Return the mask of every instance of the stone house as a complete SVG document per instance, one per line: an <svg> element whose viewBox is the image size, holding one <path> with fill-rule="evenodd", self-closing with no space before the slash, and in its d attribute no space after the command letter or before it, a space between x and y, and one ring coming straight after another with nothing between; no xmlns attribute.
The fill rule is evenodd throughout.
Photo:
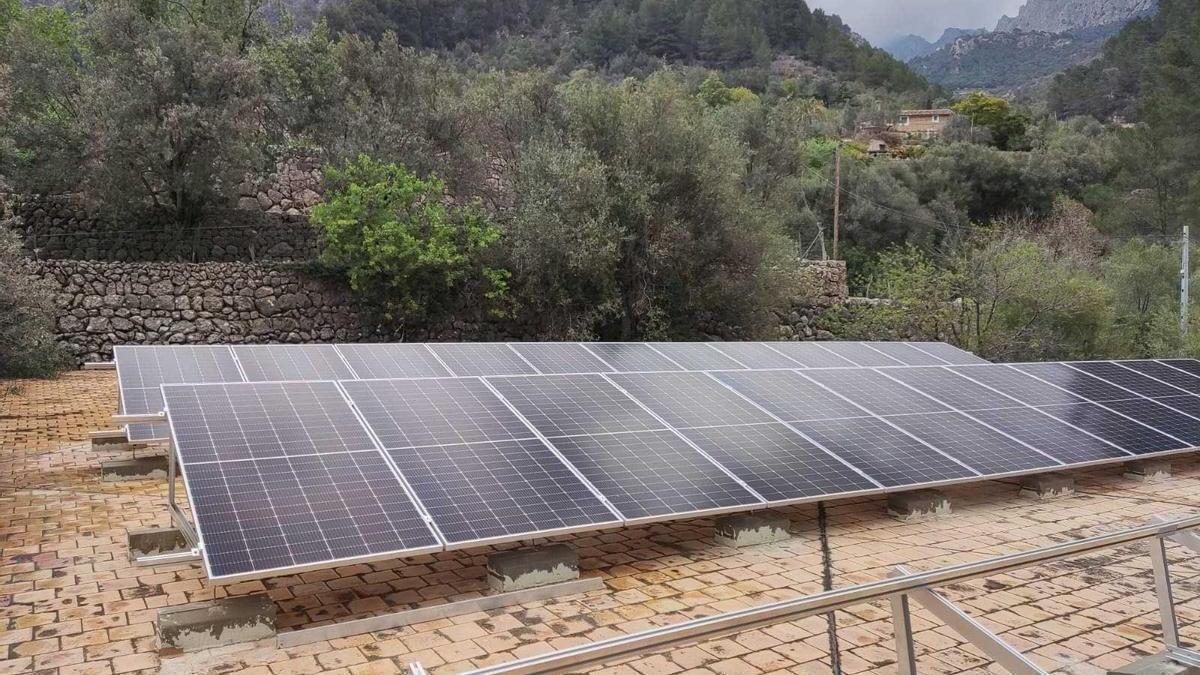
<svg viewBox="0 0 1200 675"><path fill-rule="evenodd" d="M955 114L953 110L947 109L932 109L928 110L902 110L895 129L911 137L933 138L939 136L949 125Z"/></svg>

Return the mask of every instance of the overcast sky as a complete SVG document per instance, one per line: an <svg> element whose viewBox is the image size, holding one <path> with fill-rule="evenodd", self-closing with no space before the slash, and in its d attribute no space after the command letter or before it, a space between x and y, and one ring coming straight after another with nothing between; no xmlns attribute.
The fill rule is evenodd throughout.
<svg viewBox="0 0 1200 675"><path fill-rule="evenodd" d="M1004 14L1014 16L1026 0L809 0L810 5L841 16L853 29L877 46L882 46L894 38L912 33L934 40L948 27L993 29L998 19Z"/></svg>

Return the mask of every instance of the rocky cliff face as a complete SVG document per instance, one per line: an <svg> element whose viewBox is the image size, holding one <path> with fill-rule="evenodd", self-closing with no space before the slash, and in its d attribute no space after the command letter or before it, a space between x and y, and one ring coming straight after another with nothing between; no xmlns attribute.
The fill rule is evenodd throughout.
<svg viewBox="0 0 1200 675"><path fill-rule="evenodd" d="M1016 17L1002 16L996 27L996 32L1031 31L1053 33L1061 33L1125 22L1142 15L1152 13L1157 8L1157 0L1028 0Z"/></svg>

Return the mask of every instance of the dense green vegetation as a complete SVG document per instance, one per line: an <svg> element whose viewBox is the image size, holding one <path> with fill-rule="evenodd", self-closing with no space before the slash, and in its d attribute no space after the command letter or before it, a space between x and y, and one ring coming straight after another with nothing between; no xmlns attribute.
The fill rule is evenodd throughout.
<svg viewBox="0 0 1200 675"><path fill-rule="evenodd" d="M132 225L171 219L185 237L204 215L229 204L238 181L287 149L320 148L330 189L312 219L326 233L325 267L345 277L385 322L406 330L446 319L472 320L503 315L537 338L645 338L767 336L794 290L797 257L818 257L831 246L834 154L842 154L841 241L855 291L893 300L855 313L836 327L843 336L945 337L989 356L1017 358L1143 354L1187 350L1174 325L1175 236L1200 208L1195 115L1200 79L1190 32L1200 8L1178 0L1163 3L1179 32L1157 44L1160 65L1138 71L1141 127L1118 130L1083 115L1061 121L978 94L952 102L881 52L858 45L837 19L793 2L641 0L459 2L350 2L303 31L268 16L256 0L113 0L71 13L0 0L0 176L17 192L79 191ZM907 161L870 160L854 135L862 122L883 123L909 105L953 105L962 114L942 140L906 148Z"/></svg>
<svg viewBox="0 0 1200 675"><path fill-rule="evenodd" d="M56 312L55 298L49 281L30 281L20 238L13 229L18 223L4 217L0 207L0 377L47 377L67 366L69 360L62 346L55 341L53 329Z"/></svg>

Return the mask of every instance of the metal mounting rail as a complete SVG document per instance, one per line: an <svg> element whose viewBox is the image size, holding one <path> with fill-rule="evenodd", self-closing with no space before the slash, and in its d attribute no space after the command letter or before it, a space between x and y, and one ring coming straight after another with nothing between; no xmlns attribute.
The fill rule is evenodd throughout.
<svg viewBox="0 0 1200 675"><path fill-rule="evenodd" d="M893 607L904 609L897 617L907 624L907 597L938 605L950 603L939 596L931 600L929 592L934 588L984 577L1099 550L1147 540L1157 544L1165 537L1178 541L1187 548L1200 547L1200 539L1183 531L1200 527L1200 514L1171 520L1159 518L1148 524L1125 530L978 561L884 579L798 598L776 602L644 631L471 671L470 675L526 675L585 670L615 661L686 644L696 643L760 627L826 613L877 600L893 599ZM1155 561L1157 591L1168 632L1176 626L1174 607L1169 594L1169 580L1164 563L1159 574L1158 556L1152 556ZM1200 654L1179 647L1177 635L1168 634L1169 655L1178 660L1200 658ZM909 643L899 647L903 666L914 663ZM412 663L409 668L414 675L425 672L420 663ZM1009 653L1008 664L997 662L1003 667L1020 662ZM988 636L963 635L969 640ZM1005 647L992 644L998 652Z"/></svg>

